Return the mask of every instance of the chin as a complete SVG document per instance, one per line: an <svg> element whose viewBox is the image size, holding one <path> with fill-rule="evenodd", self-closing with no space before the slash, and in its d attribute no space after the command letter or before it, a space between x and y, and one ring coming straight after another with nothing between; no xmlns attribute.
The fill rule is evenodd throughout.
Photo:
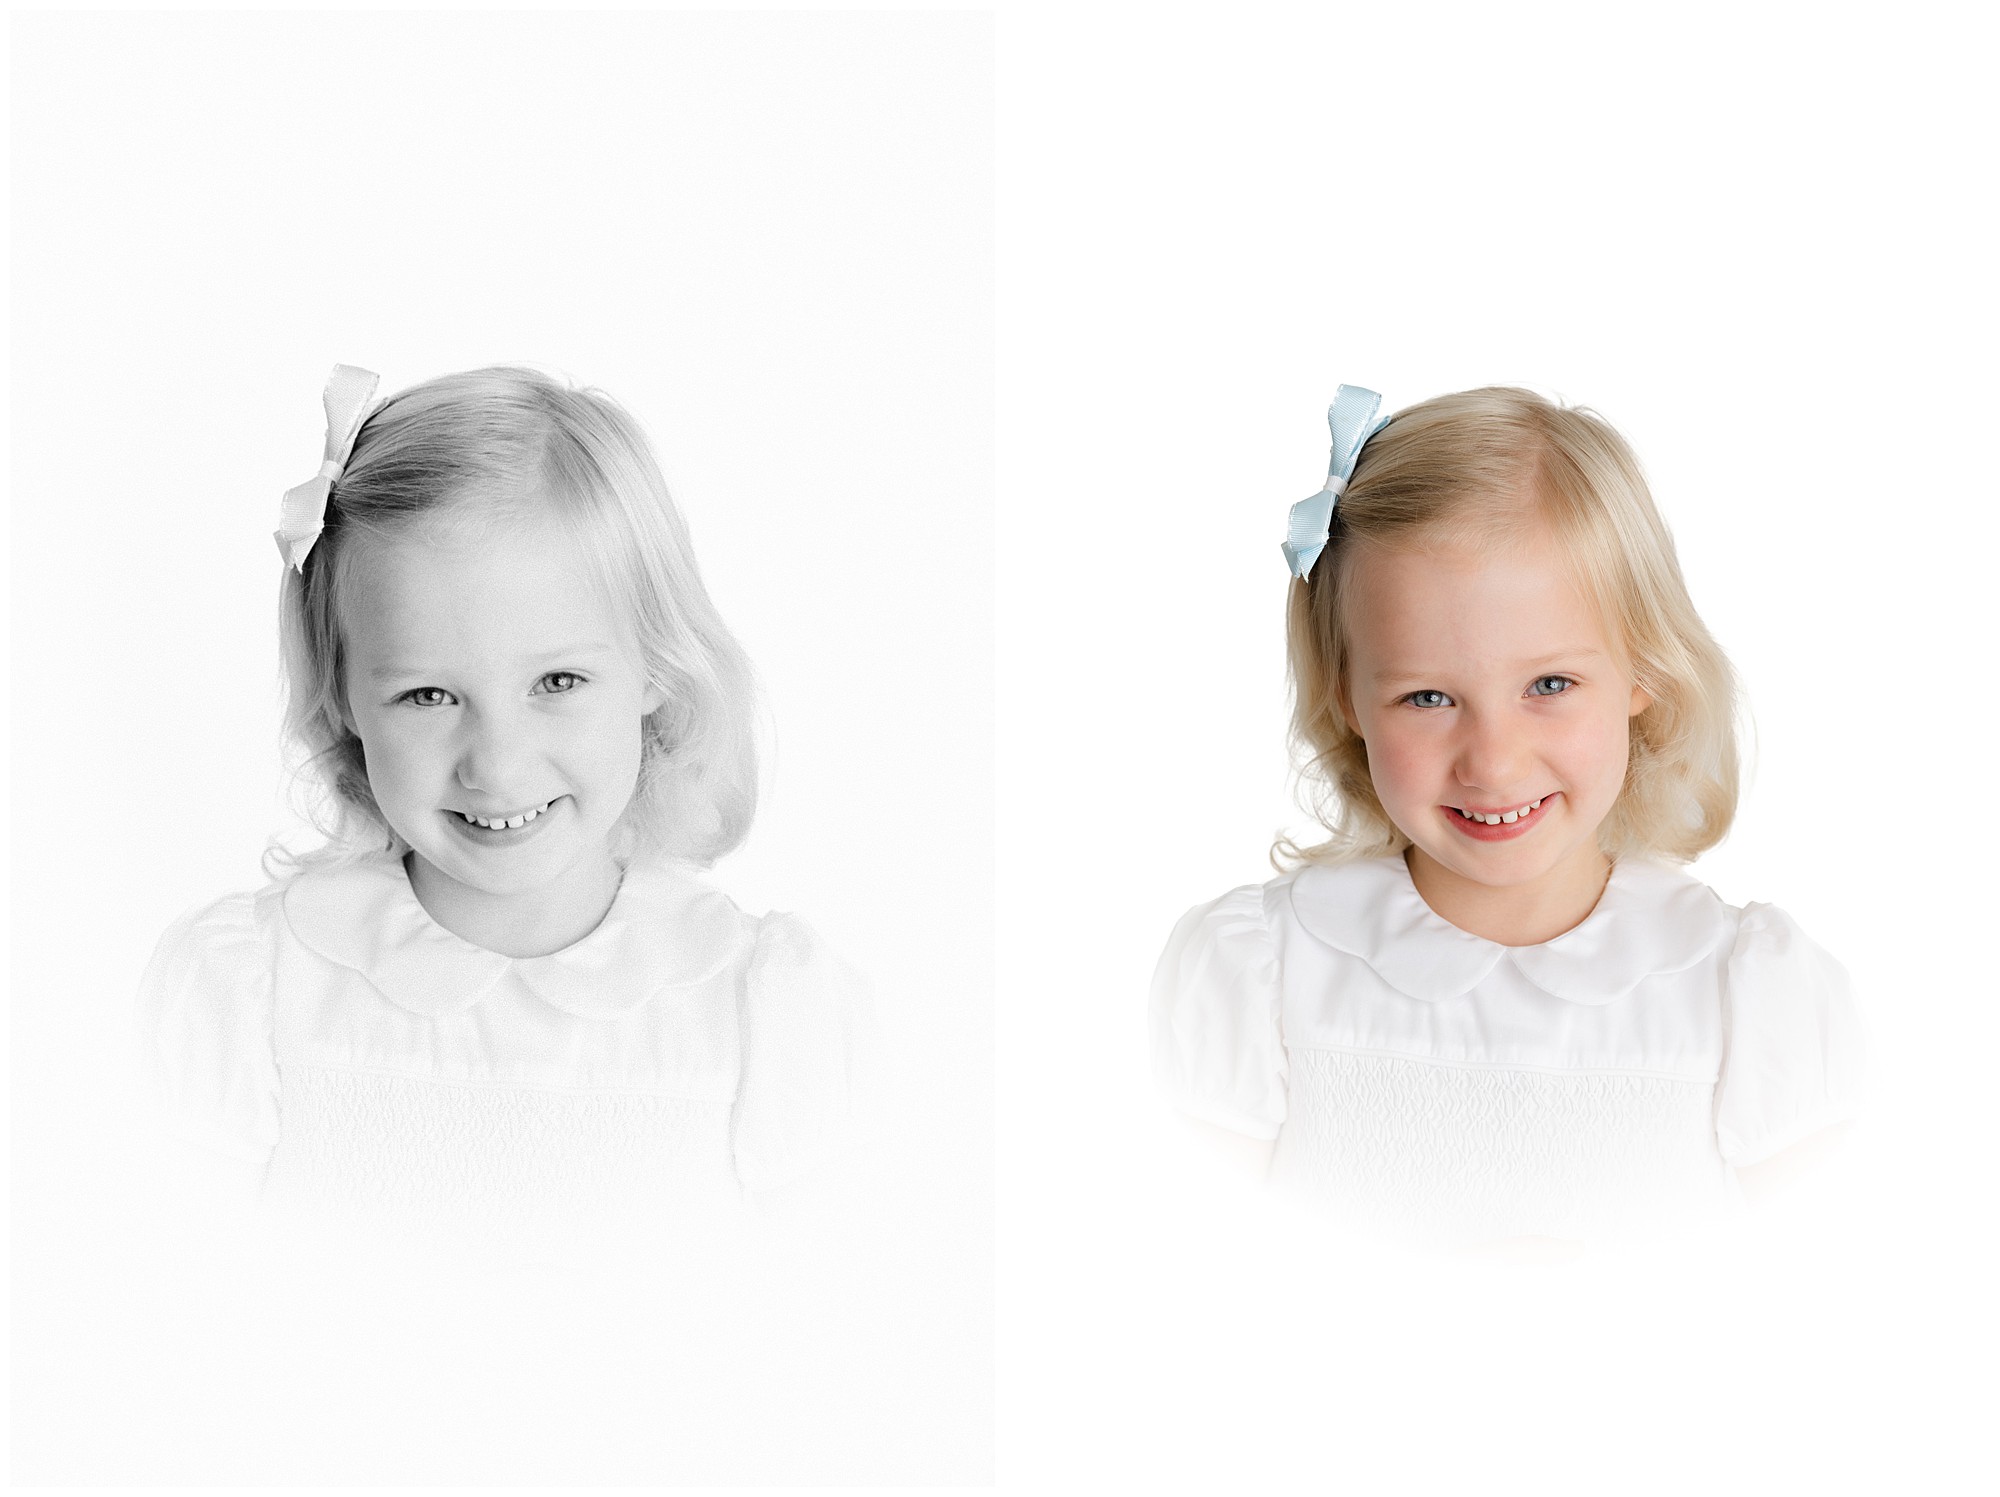
<svg viewBox="0 0 2000 1497"><path fill-rule="evenodd" d="M520 848L512 856L497 856L457 845L452 839L428 837L421 841L409 841L414 852L435 871L459 884L493 894L513 894L545 883L575 857L571 851L554 843Z"/></svg>
<svg viewBox="0 0 2000 1497"><path fill-rule="evenodd" d="M435 871L458 885L492 895L511 895L520 893L547 882L548 874L543 868L520 865L507 869L481 868L447 856L433 856L418 850Z"/></svg>
<svg viewBox="0 0 2000 1497"><path fill-rule="evenodd" d="M1497 888L1514 886L1540 878L1562 865L1575 851L1574 847L1544 840L1535 832L1520 841L1508 843L1482 843L1465 840L1447 826L1422 838L1409 839L1433 864L1471 882ZM1557 831L1553 825L1537 830L1541 833Z"/></svg>

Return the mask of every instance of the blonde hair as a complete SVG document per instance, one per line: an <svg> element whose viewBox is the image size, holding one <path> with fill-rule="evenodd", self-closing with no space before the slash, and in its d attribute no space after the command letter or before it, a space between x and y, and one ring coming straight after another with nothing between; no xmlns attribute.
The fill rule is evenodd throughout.
<svg viewBox="0 0 2000 1497"><path fill-rule="evenodd" d="M641 721L642 763L635 795L618 827L618 857L656 850L706 865L742 841L756 800L755 689L748 661L718 615L701 581L685 522L672 502L644 434L632 417L607 396L525 367L499 366L434 378L387 399L363 424L326 507L325 527L300 573L286 569L280 596L281 651L286 688L285 725L308 818L330 840L306 858L274 849L266 860L277 868L407 850L376 805L346 701L341 607L362 541L394 538L426 527L504 524L551 512L579 546L594 577L631 620L649 683L663 690L665 703Z"/></svg>
<svg viewBox="0 0 2000 1497"><path fill-rule="evenodd" d="M1304 803L1332 835L1311 848L1280 838L1272 852L1278 867L1400 852L1409 843L1385 813L1370 778L1365 745L1346 720L1341 704L1352 652L1342 602L1356 557L1371 548L1402 550L1430 545L1510 545L1541 529L1552 535L1651 704L1630 721L1630 759L1622 791L1598 834L1607 855L1650 854L1685 862L1722 840L1733 821L1738 800L1737 686L1730 664L1693 608L1669 534L1654 506L1638 462L1622 438L1594 412L1557 404L1524 389L1492 387L1438 397L1404 410L1367 442L1336 508L1329 544L1305 583L1293 583L1288 608L1288 647L1293 696L1292 730Z"/></svg>

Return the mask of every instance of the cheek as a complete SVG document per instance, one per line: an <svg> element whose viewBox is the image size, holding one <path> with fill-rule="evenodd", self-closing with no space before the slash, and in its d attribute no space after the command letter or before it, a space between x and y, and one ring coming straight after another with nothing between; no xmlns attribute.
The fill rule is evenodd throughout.
<svg viewBox="0 0 2000 1497"><path fill-rule="evenodd" d="M449 754L419 730L359 714L352 719L354 729L362 744L364 763L369 783L379 802L388 802L409 794L422 794L427 801L434 793L434 781L449 772Z"/></svg>
<svg viewBox="0 0 2000 1497"><path fill-rule="evenodd" d="M640 715L621 707L593 715L585 731L579 734L578 745L580 756L589 766L593 778L609 782L628 783L636 778L641 764L643 745Z"/></svg>
<svg viewBox="0 0 2000 1497"><path fill-rule="evenodd" d="M1386 801L1409 791L1417 791L1428 796L1428 787L1437 775L1441 754L1432 744L1428 735L1403 725L1390 725L1379 721L1372 724L1366 739L1368 764L1378 795Z"/></svg>
<svg viewBox="0 0 2000 1497"><path fill-rule="evenodd" d="M1561 737L1558 752L1573 766L1572 774L1579 779L1607 782L1615 786L1622 782L1629 757L1630 730L1627 716L1606 714L1581 719L1569 727Z"/></svg>
<svg viewBox="0 0 2000 1497"><path fill-rule="evenodd" d="M353 714L349 719L352 729L361 742L363 761L371 787L375 790L378 800L400 778L404 758L392 736L384 732L380 724L361 714Z"/></svg>

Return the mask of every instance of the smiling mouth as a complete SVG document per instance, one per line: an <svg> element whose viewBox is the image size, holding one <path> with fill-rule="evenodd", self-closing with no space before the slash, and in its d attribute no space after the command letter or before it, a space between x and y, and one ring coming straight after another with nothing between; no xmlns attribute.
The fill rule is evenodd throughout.
<svg viewBox="0 0 2000 1497"><path fill-rule="evenodd" d="M1512 824L1529 815L1540 808L1548 796L1544 796L1516 808L1495 812L1477 812L1458 807L1448 807L1452 812L1468 822L1493 826Z"/></svg>
<svg viewBox="0 0 2000 1497"><path fill-rule="evenodd" d="M451 812L466 824L492 831L516 829L531 823L555 804L555 799L506 816L488 817L477 816L459 811Z"/></svg>

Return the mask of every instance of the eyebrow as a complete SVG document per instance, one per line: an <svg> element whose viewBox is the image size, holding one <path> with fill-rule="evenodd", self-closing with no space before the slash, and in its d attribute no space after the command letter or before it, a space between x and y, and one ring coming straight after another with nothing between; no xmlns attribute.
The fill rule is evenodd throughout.
<svg viewBox="0 0 2000 1497"><path fill-rule="evenodd" d="M1578 662L1605 658L1603 650L1579 648L1556 652L1536 660L1521 664L1517 669L1528 672L1538 671L1548 666L1562 662ZM1405 669L1400 667L1391 667L1371 673L1371 680L1378 685L1441 678L1449 672Z"/></svg>
<svg viewBox="0 0 2000 1497"><path fill-rule="evenodd" d="M612 652L613 647L603 642L590 641L565 646L536 657L533 663L539 668L562 660ZM364 673L370 681L383 682L399 679L420 678L444 674L432 667L383 664L371 668Z"/></svg>

